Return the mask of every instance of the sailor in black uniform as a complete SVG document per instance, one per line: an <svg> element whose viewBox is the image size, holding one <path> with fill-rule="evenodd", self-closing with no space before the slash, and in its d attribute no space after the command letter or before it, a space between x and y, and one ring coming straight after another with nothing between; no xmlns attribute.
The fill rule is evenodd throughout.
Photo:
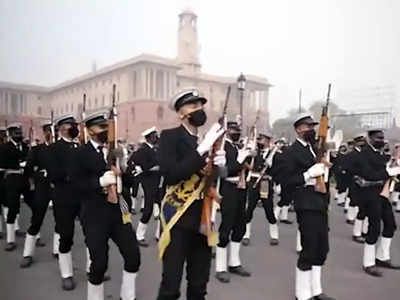
<svg viewBox="0 0 400 300"><path fill-rule="evenodd" d="M271 138L271 134L259 134L257 141L257 154L254 159L254 164L253 168L250 172L251 179L248 183L248 202L246 212L246 231L242 243L245 246L249 245L251 232L251 221L253 217L254 209L256 208L257 202L261 199L269 226L270 244L274 246L279 244L279 234L278 225L273 210L273 195L274 197L273 184L271 174L272 165L276 150L270 149Z"/></svg>
<svg viewBox="0 0 400 300"><path fill-rule="evenodd" d="M384 146L384 131L377 129L368 131L368 143L361 151L359 155L362 163L358 164L358 169L355 173L356 177L356 182L359 186L364 203L368 220L368 232L365 241L364 248L363 267L365 272L370 275L380 277L382 274L378 267L394 269L400 269L400 267L391 262L390 251L391 242L396 228L396 224L392 208L388 198L383 195L382 191L387 180L400 174L400 166L389 166L382 150ZM380 242L376 245L380 235L381 235ZM381 231L381 222L383 222L383 228Z"/></svg>
<svg viewBox="0 0 400 300"><path fill-rule="evenodd" d="M230 282L230 276L228 272L245 277L251 276L251 273L243 267L240 258L240 245L246 230L246 181L246 174L241 173L250 167L246 161L252 152L245 147L239 150L236 144L240 139L241 129L237 122L228 122L228 131L226 137L225 147L227 162L227 168L228 176L221 181L220 193L222 197L220 206L221 210L221 223L219 229L219 242L216 249L216 278L221 282L226 283ZM230 254L228 263L227 248L230 243ZM239 182L244 185L240 186Z"/></svg>
<svg viewBox="0 0 400 300"><path fill-rule="evenodd" d="M135 164L139 166L144 171L139 175L144 194L144 199L145 203L143 212L137 228L137 239L140 246L147 247L148 245L145 238L148 223L153 213L154 208L159 202L159 186L160 182L159 163L157 158L156 147L159 138L156 127L152 127L142 132L142 136L146 139L142 145L133 155L133 160Z"/></svg>
<svg viewBox="0 0 400 300"><path fill-rule="evenodd" d="M59 266L62 279L62 288L65 290L72 290L76 287L73 278L73 269L71 247L72 249L76 217L79 217L80 211L80 201L75 192L72 183L71 172L71 168L78 145L74 140L79 134L77 122L71 114L58 118L55 123L58 128L58 132L59 138L56 143L52 144L50 149L51 155L51 161L49 173L50 182L54 184L54 211L56 227L60 236L59 245Z"/></svg>
<svg viewBox="0 0 400 300"><path fill-rule="evenodd" d="M224 133L224 129L218 124L214 124L199 144L198 139L198 128L206 124L207 117L203 106L208 100L201 96L196 89L187 89L177 94L172 100L171 107L178 115L181 121L181 126L160 132L159 153L160 170L164 180L164 184L167 190L162 202L161 217L163 224L163 231L159 243L159 255L162 260L162 277L157 300L172 300L180 298L180 288L185 262L186 264L187 292L187 299L204 300L207 293L207 285L209 278L211 263L211 248L205 235L200 232L203 207L203 196L201 192L201 185L197 186L202 177L202 173L206 163L206 155L211 150L216 140ZM226 164L225 152L220 150L216 154L212 163L221 168Z"/></svg>
<svg viewBox="0 0 400 300"><path fill-rule="evenodd" d="M35 189L33 203L33 214L31 220L31 224L26 235L23 256L23 260L20 266L22 268L30 267L32 263L35 250L37 243L36 238L39 233L44 220L51 197L51 191L50 182L48 176L48 171L51 166L51 161L50 144L52 136L51 129L51 123L45 123L42 127L44 139L45 142L32 148L28 156L26 168L26 175L34 180Z"/></svg>
<svg viewBox="0 0 400 300"><path fill-rule="evenodd" d="M4 236L3 230L3 208L6 203L4 202L6 201L5 196L4 176L5 170L3 159L2 150L3 146L7 143L7 136L6 127L2 126L0 126L0 239L3 239L3 234ZM6 222L5 218L4 222Z"/></svg>
<svg viewBox="0 0 400 300"><path fill-rule="evenodd" d="M21 124L12 124L7 127L9 137L9 141L4 146L2 152L2 159L4 163L5 175L4 183L6 194L6 201L8 210L7 217L7 245L5 249L7 251L13 251L16 247L15 241L16 223L17 214L19 213L20 205L20 198L22 194L24 197L24 201L32 210L32 202L33 194L32 187L25 173L26 161L29 150L28 146L23 141L23 136Z"/></svg>
<svg viewBox="0 0 400 300"><path fill-rule="evenodd" d="M282 187L293 190L294 204L297 216L301 238L302 249L297 262L296 275L296 296L298 300L316 299L321 300L329 300L334 299L323 294L321 282L321 268L325 261L329 250L328 233L328 195L316 192L315 187L317 177L324 175L325 171L325 166L321 163L316 163L316 156L313 147L316 137L315 127L318 123L313 120L311 116L306 114L298 117L294 123L294 127L297 135L296 141L290 146L285 154L285 162L282 172Z"/></svg>
<svg viewBox="0 0 400 300"><path fill-rule="evenodd" d="M108 169L106 160L108 152L106 146L108 134L107 112L98 112L87 117L84 121L89 137L89 142L78 149L72 167L72 182L82 204L81 221L85 238L85 242L89 250L91 261L88 279L88 300L104 300L104 275L108 266L108 240L112 239L119 249L124 261L122 281L120 296L122 300L132 300L136 299L135 281L140 264L140 254L135 235L130 219L126 220L123 216L119 203L111 203L107 201L108 186L116 184L117 179L114 173Z"/></svg>

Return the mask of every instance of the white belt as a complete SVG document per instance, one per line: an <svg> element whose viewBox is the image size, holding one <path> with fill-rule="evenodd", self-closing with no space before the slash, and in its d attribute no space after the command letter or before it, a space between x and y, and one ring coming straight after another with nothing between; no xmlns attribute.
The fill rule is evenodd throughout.
<svg viewBox="0 0 400 300"><path fill-rule="evenodd" d="M23 169L7 169L6 168L5 173L6 176L12 174L17 174L21 175L25 172L24 171Z"/></svg>
<svg viewBox="0 0 400 300"><path fill-rule="evenodd" d="M260 178L261 176L261 174L259 173L255 173L251 172L250 175L250 177L255 178Z"/></svg>
<svg viewBox="0 0 400 300"><path fill-rule="evenodd" d="M239 176L235 176L237 177L229 177L225 178L225 181L227 181L231 183L238 183L239 181Z"/></svg>
<svg viewBox="0 0 400 300"><path fill-rule="evenodd" d="M1 168L0 167L0 172L5 171L7 169Z"/></svg>
<svg viewBox="0 0 400 300"><path fill-rule="evenodd" d="M38 173L40 173L45 177L47 177L47 173L48 174L46 169L41 169L43 170L39 170Z"/></svg>

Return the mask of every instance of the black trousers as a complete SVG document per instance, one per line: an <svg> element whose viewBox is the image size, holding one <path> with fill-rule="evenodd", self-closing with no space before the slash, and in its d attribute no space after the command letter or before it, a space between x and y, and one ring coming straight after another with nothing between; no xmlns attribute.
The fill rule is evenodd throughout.
<svg viewBox="0 0 400 300"><path fill-rule="evenodd" d="M326 259L329 251L328 228L328 214L320 211L296 211L301 239L302 250L298 258L297 265L298 268L303 271L311 270L312 266L322 266Z"/></svg>
<svg viewBox="0 0 400 300"><path fill-rule="evenodd" d="M393 212L392 206L389 200L379 195L381 191L381 187L377 188L369 188L363 189L363 194L365 202L366 214L368 218L368 231L366 239L366 243L371 245L376 243L381 233L383 237L388 238L392 238L397 227L395 219ZM382 231L381 224L381 220L383 224L383 229Z"/></svg>
<svg viewBox="0 0 400 300"><path fill-rule="evenodd" d="M172 300L179 299L180 295L180 288L184 265L186 262L187 294L187 300L204 300L207 293L207 284L209 280L211 261L211 248L208 246L206 237L198 232L175 226L171 231L171 241L166 250L163 257L162 270L162 279L159 290L157 300Z"/></svg>
<svg viewBox="0 0 400 300"><path fill-rule="evenodd" d="M33 211L32 210L31 224L28 230L28 234L32 235L34 236L38 234L43 223L51 197L51 191L49 179L40 174L35 176L35 186L34 199L32 203L32 207Z"/></svg>
<svg viewBox="0 0 400 300"><path fill-rule="evenodd" d="M146 178L144 176L141 182L143 188L144 196L144 207L142 215L140 222L146 224L148 223L151 217L153 212L153 208L155 203L159 203L159 189L158 184L159 186L159 180L158 182L152 178Z"/></svg>
<svg viewBox="0 0 400 300"><path fill-rule="evenodd" d="M290 205L293 199L292 194L292 192L290 192L285 188L281 186L281 195L280 200L277 204L279 207L288 206Z"/></svg>
<svg viewBox="0 0 400 300"><path fill-rule="evenodd" d="M260 185L258 184L255 188L253 187L255 180L251 180L248 189L248 193L246 214L245 219L246 217L246 223L250 223L253 217L254 211L257 205L257 203L260 198ZM273 208L273 186L271 181L269 181L269 192L267 198L261 198L261 199L265 213L267 219L270 224L276 224L276 219L274 215Z"/></svg>
<svg viewBox="0 0 400 300"><path fill-rule="evenodd" d="M338 172L334 174L336 182L336 187L339 194L340 194L346 191L347 188L349 187L348 176L342 173Z"/></svg>
<svg viewBox="0 0 400 300"><path fill-rule="evenodd" d="M2 213L2 207L5 206L6 206L6 198L4 182L4 171L0 171L0 213Z"/></svg>
<svg viewBox="0 0 400 300"><path fill-rule="evenodd" d="M15 223L16 217L20 210L20 198L22 194L24 197L24 201L31 209L33 212L33 198L34 192L30 191L30 187L29 183L28 178L22 175L16 174L7 175L4 181L4 186L6 193L6 204L8 208L7 223L11 224Z"/></svg>
<svg viewBox="0 0 400 300"><path fill-rule="evenodd" d="M221 185L221 193L222 197L220 206L221 210L221 223L219 229L219 247L226 247L231 239L234 242L241 242L246 230L246 196L247 192L246 189L238 189L236 184L224 181Z"/></svg>
<svg viewBox="0 0 400 300"><path fill-rule="evenodd" d="M80 215L81 204L80 201L74 193L72 193L72 186L68 184L63 184L55 187L54 206L54 213L56 225L56 232L60 234L60 238L59 253L68 253L71 249L73 244L73 240L75 227L75 221Z"/></svg>
<svg viewBox="0 0 400 300"><path fill-rule="evenodd" d="M108 242L110 238L117 246L122 256L124 263L124 270L130 273L136 273L139 269L141 260L139 249L136 238L136 234L133 229L131 224L123 224L122 219L122 214L118 204L105 203L106 205L86 212L82 214L82 220L83 230L85 237L85 242L89 250L90 257L92 262L90 266L89 282L96 285L101 284L108 267L108 255L109 249Z"/></svg>
<svg viewBox="0 0 400 300"><path fill-rule="evenodd" d="M359 198L360 198L358 194L356 193L360 191L359 190L357 186L356 186L354 182L349 186L349 193L350 201L349 206L354 207L359 205Z"/></svg>
<svg viewBox="0 0 400 300"><path fill-rule="evenodd" d="M359 209L357 215L357 219L360 220L364 220L367 214L366 207L366 201L359 187L355 186L352 196L356 198L356 202Z"/></svg>

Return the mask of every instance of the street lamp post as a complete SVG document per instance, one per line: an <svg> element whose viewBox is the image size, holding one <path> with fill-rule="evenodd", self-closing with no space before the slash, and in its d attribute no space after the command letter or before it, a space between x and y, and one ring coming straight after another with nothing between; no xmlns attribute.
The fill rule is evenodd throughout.
<svg viewBox="0 0 400 300"><path fill-rule="evenodd" d="M246 85L246 79L242 72L237 80L238 89L240 94L240 113L241 123L242 127L244 125L243 112L243 103L244 93Z"/></svg>

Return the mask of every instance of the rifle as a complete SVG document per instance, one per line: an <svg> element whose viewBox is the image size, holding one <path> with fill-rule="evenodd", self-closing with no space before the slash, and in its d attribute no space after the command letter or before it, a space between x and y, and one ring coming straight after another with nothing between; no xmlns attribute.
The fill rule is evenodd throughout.
<svg viewBox="0 0 400 300"><path fill-rule="evenodd" d="M51 132L51 136L50 143L52 144L56 142L55 123L54 125L54 110L51 110L51 126L50 128Z"/></svg>
<svg viewBox="0 0 400 300"><path fill-rule="evenodd" d="M28 144L29 150L31 150L33 142L34 134L33 124L33 120L30 121L30 126L28 134L29 142L29 146Z"/></svg>
<svg viewBox="0 0 400 300"><path fill-rule="evenodd" d="M257 134L257 128L256 126L258 122L259 118L260 110L258 110L257 113L255 121L253 125L250 130L250 134L251 136L249 139L253 142L251 150L254 151L256 150ZM255 158L256 157L252 157L250 164L250 170L246 179L246 182L250 182L252 173L252 169L254 168Z"/></svg>
<svg viewBox="0 0 400 300"><path fill-rule="evenodd" d="M326 160L325 157L327 150L328 124L328 111L330 99L331 85L329 82L328 88L326 104L322 109L322 112L319 124L318 137L316 151L316 159L317 163L322 163L326 164ZM326 194L327 192L324 175L323 175L316 178L315 191L321 193Z"/></svg>
<svg viewBox="0 0 400 300"><path fill-rule="evenodd" d="M216 209L215 203L219 201L220 198L218 194L219 187L220 183L220 178L218 180L216 189L213 185L218 175L218 168L213 163L215 156L217 151L224 149L225 139L225 133L214 143L212 150L209 154L207 164L205 168L205 183L203 191L204 198L203 202L201 219L201 223L200 232L207 236L209 246L216 246L218 243L218 233L213 230L213 222L215 218L214 214ZM227 127L227 109L230 97L231 87L232 86L228 86L227 92L224 105L222 116L219 121L221 122L226 130Z"/></svg>
<svg viewBox="0 0 400 300"><path fill-rule="evenodd" d="M380 194L383 198L389 199L390 195L394 190L396 183L400 182L399 181L398 179L395 175L394 177L389 178L385 183L383 188ZM395 167L400 166L400 146L397 146L393 151L391 159L388 165L390 167Z"/></svg>
<svg viewBox="0 0 400 300"><path fill-rule="evenodd" d="M117 178L117 184L108 186L108 192L107 201L114 204L119 203L121 208L122 216L123 223L126 224L131 222L129 210L126 201L121 198L120 195L122 191L122 184L120 162L120 158L117 154L117 122L116 95L116 86L117 85L113 84L112 101L112 106L110 110L108 122L108 149L109 151L107 159L108 166L114 173Z"/></svg>
<svg viewBox="0 0 400 300"><path fill-rule="evenodd" d="M80 144L82 145L86 144L87 140L87 133L85 125L83 122L85 120L86 116L86 94L83 94L83 102L81 116L80 131L80 138L79 136Z"/></svg>

